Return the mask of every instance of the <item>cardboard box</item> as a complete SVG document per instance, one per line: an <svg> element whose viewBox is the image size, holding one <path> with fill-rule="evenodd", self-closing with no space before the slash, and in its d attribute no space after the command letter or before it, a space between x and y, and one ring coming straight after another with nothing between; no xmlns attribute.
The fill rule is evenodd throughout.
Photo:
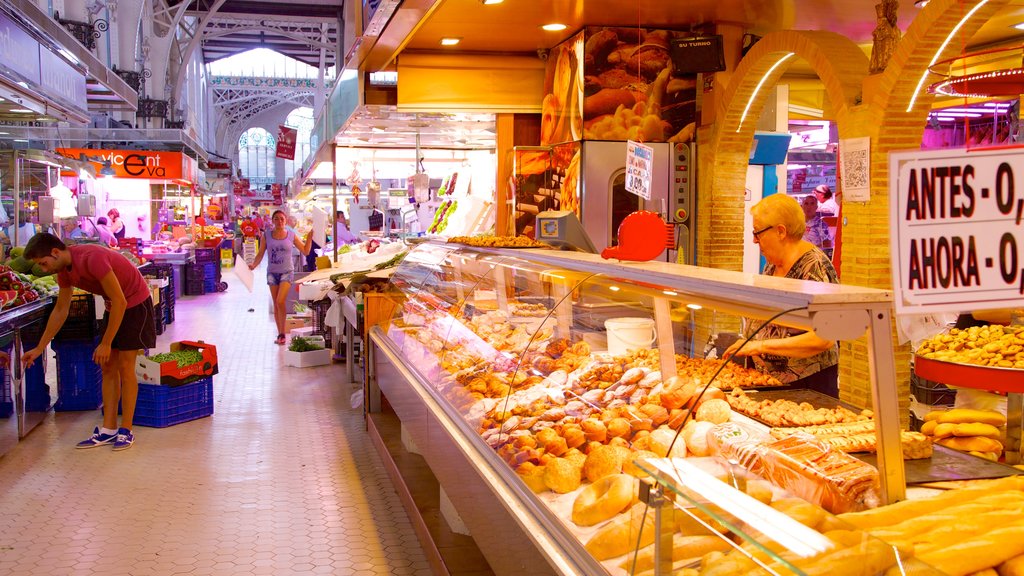
<svg viewBox="0 0 1024 576"><path fill-rule="evenodd" d="M311 324L311 317L298 317L290 316L286 318L285 332L288 333L294 330L303 328Z"/></svg>
<svg viewBox="0 0 1024 576"><path fill-rule="evenodd" d="M179 367L174 360L161 363L155 362L144 356L139 356L136 361L136 372L139 382L143 383L170 386L180 386L218 373L218 362L215 346L202 342L183 341L170 344L170 352L193 348L199 350L202 354L202 361L187 366Z"/></svg>
<svg viewBox="0 0 1024 576"><path fill-rule="evenodd" d="M332 360L333 350L325 349L302 352L295 352L287 350L284 353L284 357L285 365L303 368L330 364Z"/></svg>

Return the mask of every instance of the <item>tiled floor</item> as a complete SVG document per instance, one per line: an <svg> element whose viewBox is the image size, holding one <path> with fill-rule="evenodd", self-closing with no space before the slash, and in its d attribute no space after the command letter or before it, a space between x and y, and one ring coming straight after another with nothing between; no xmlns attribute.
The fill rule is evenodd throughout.
<svg viewBox="0 0 1024 576"><path fill-rule="evenodd" d="M53 414L0 461L0 575L192 575L327 574L361 576L394 575L427 576L431 572L395 491L365 433L361 410L350 408L349 397L356 388L342 382L343 365L301 369L284 367L267 304L267 287L258 283L256 295L247 294L231 272L224 272L231 289L224 293L178 299L175 323L160 337L158 349L177 339L202 339L217 345L221 372L214 378L215 416L161 429L136 427L136 446L116 453L105 447L77 451L74 447L100 420L99 412Z"/></svg>

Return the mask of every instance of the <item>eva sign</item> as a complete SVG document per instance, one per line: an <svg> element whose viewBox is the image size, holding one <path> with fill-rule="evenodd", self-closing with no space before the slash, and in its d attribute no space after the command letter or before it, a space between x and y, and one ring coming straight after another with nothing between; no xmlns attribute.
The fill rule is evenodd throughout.
<svg viewBox="0 0 1024 576"><path fill-rule="evenodd" d="M74 148L57 148L57 153L77 160L83 154L93 162L110 162L117 178L134 178L164 180L176 180L195 184L199 167L194 159L180 152L162 151L84 149Z"/></svg>
<svg viewBox="0 0 1024 576"><path fill-rule="evenodd" d="M1018 307L1024 295L1024 150L967 151L956 149L932 152L910 151L890 155L890 225L896 309L898 313L935 313ZM1022 178L1022 186L1015 185L1017 177Z"/></svg>
<svg viewBox="0 0 1024 576"><path fill-rule="evenodd" d="M627 144L627 157L625 186L626 190L647 200L651 199L651 190L653 159L653 148L630 140Z"/></svg>

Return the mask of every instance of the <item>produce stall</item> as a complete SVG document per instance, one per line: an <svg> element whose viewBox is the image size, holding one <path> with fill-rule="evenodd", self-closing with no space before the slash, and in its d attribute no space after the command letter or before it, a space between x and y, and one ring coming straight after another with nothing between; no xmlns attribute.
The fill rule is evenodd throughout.
<svg viewBox="0 0 1024 576"><path fill-rule="evenodd" d="M888 334L891 294L883 291L749 275L663 263L619 264L586 254L480 248L430 243L412 250L391 278L406 298L387 327L370 328L369 428L387 462L395 457L384 447L402 445L422 455L454 510L447 513L466 526L496 574L626 574L642 526L653 536L656 519L631 505L640 489L628 479L655 476L644 485L656 493L647 506L674 515L700 510L727 528L708 535L730 533L776 560L787 562L776 538L819 542L820 548L802 551L810 559L836 548L828 529L805 535L784 508L793 494L811 502L824 518L904 499L903 450L920 457L933 452L928 437L900 434L891 342L873 334ZM713 333L737 329L740 316L814 330L825 339L848 340L868 334L874 406L872 411L824 410L863 426L869 422L873 466L811 436L771 436L769 427L734 410L742 397L779 384L759 372L705 360L695 353ZM748 499L735 487L714 480L731 475L746 479ZM673 539L701 535L681 528L688 520L667 533ZM877 551L878 544L858 531L856 540ZM897 561L889 549L879 561L889 567ZM639 552L652 561L651 537ZM624 319L639 321L640 327L621 329ZM402 441L395 438L393 422L400 423ZM751 491L761 478L771 487ZM768 524L750 524L754 517L771 519ZM722 460L743 463L722 469Z"/></svg>

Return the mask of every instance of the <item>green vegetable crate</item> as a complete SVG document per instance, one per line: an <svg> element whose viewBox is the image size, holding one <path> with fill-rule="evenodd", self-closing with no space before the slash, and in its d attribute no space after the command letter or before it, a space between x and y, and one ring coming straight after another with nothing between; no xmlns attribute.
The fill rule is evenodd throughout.
<svg viewBox="0 0 1024 576"><path fill-rule="evenodd" d="M215 346L201 341L183 341L170 344L170 352L147 357L139 356L136 362L136 373L140 383L155 384L166 386L181 386L218 373L218 362Z"/></svg>

